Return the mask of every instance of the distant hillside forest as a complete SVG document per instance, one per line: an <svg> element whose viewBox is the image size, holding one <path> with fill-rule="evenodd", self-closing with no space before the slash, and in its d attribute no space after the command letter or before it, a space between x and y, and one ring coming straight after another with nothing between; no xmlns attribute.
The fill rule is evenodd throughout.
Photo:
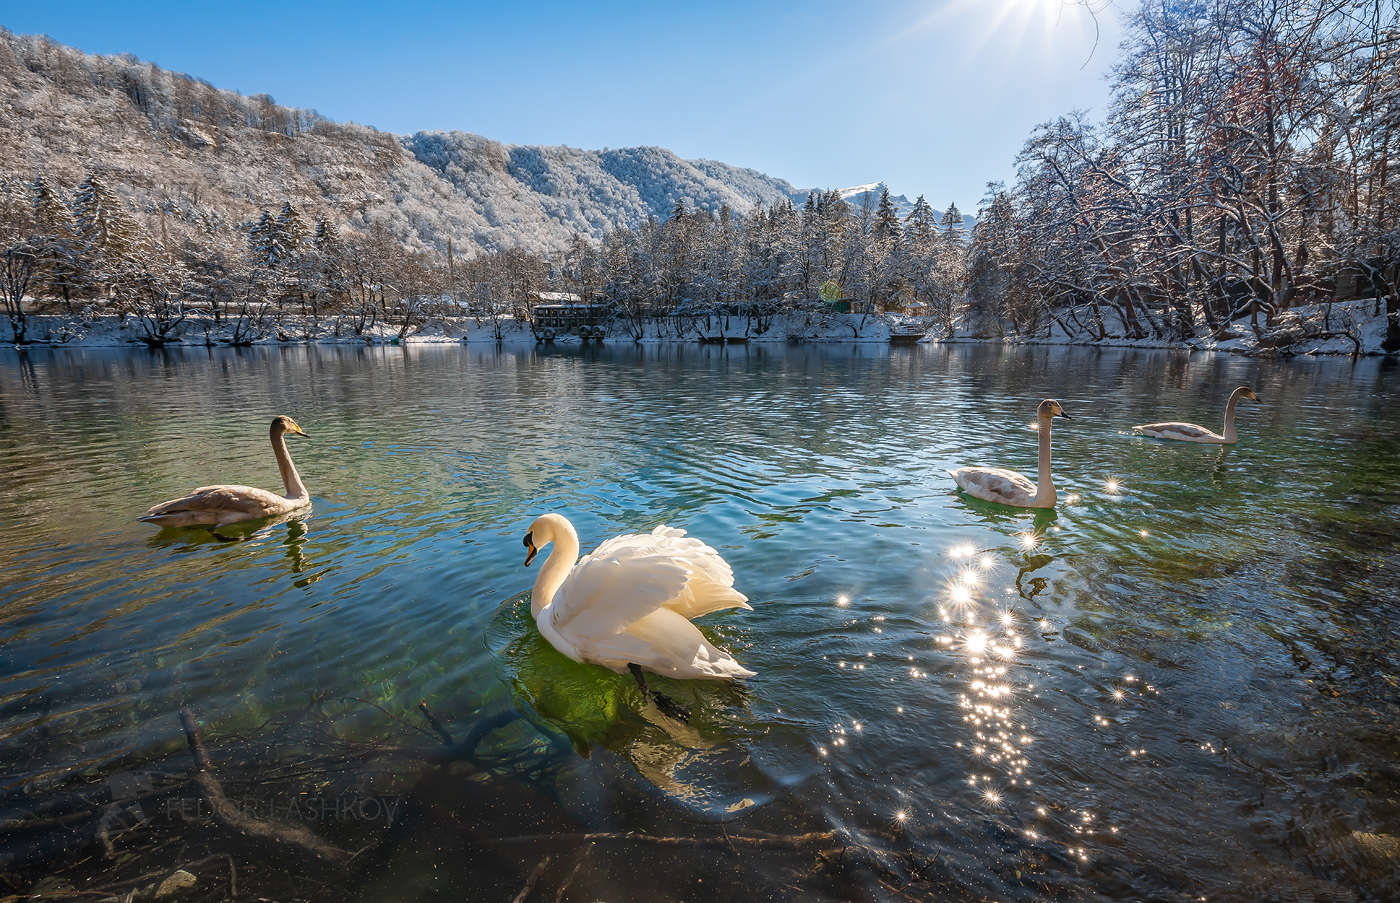
<svg viewBox="0 0 1400 903"><path fill-rule="evenodd" d="M423 133L403 138L227 92L130 58L88 56L41 38L0 35L0 243L4 304L19 341L32 311L121 311L137 318L146 341L163 344L187 332L192 309L236 318L238 340L259 338L281 310L311 319L348 317L356 330L385 321L406 334L432 315L527 318L540 290L604 300L629 320L742 312L756 319L841 296L920 316L935 335L1038 338L1056 329L1077 340L1182 340L1252 328L1266 349L1349 328L1328 302L1366 296L1391 315L1386 348L1400 349L1397 297L1400 190L1390 172L1400 121L1400 0L1360 4L1301 0L1148 0L1126 17L1126 40L1112 73L1113 105L1099 124L1076 112L1035 129L1021 153L1014 185L990 185L970 237L955 206L940 216L922 199L902 218L886 192L853 207L836 192L799 192L781 180L707 161L684 161L655 147L600 152L504 146L462 133Z"/></svg>
<svg viewBox="0 0 1400 903"><path fill-rule="evenodd" d="M6 264L0 288L16 341L25 341L28 315L42 310L87 315L118 311L137 320L141 337L155 345L178 340L192 329L191 311L235 317L230 340L254 340L272 332L282 310L319 320L348 317L355 331L387 322L406 334L430 316L527 317L541 290L607 298L627 317L704 315L707 310L743 308L760 317L814 299L824 281L839 285L844 295L896 305L924 302L951 311L962 289L965 237L956 207L948 231L922 199L901 219L886 191L853 207L836 192L800 192L781 180L711 161L684 161L657 147L597 152L501 145L463 133L420 133L403 138L274 104L267 96L244 97L132 58L90 56L40 37L0 34L0 246Z"/></svg>

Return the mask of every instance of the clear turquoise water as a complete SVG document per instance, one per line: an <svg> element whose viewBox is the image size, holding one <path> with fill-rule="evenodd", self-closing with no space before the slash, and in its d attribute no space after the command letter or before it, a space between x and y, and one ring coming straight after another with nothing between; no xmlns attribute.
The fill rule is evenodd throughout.
<svg viewBox="0 0 1400 903"><path fill-rule="evenodd" d="M599 824L593 783L643 786L657 805L738 831L771 813L840 829L941 864L906 892L940 898L1261 899L1269 893L1386 899L1398 874L1383 852L1400 830L1398 589L1400 582L1400 369L1374 360L1269 361L1171 353L1051 349L665 347L541 351L464 347L25 351L0 355L0 790L8 800L181 758L180 705L195 708L209 737L258 742L317 697L339 737L365 742L423 721L413 708L423 698L458 739L488 715L521 715L483 746L504 754L554 745L582 823ZM572 518L586 550L616 533L678 525L721 550L755 609L706 620L706 632L760 675L741 686L665 683L696 715L684 728L647 708L628 679L562 659L529 624L521 537L532 517L552 509ZM265 425L277 413L293 415L314 439L291 449L315 500L312 513L220 543L201 531L159 531L134 521L150 504L214 481L277 486ZM1074 419L1055 423L1058 511L1047 516L989 506L957 495L943 469L978 462L1034 472L1033 408L1042 397L1057 397ZM1250 383L1267 404L1240 408L1241 445L1226 449L1146 441L1125 432L1135 422L1182 418L1218 428L1225 395ZM427 880L435 861L385 861L394 891L366 876L377 898L458 898L465 889ZM430 766L397 766L399 783Z"/></svg>

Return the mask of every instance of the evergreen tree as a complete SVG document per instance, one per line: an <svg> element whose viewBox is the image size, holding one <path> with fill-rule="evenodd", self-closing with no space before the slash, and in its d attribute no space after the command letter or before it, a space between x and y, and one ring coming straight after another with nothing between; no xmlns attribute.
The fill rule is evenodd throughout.
<svg viewBox="0 0 1400 903"><path fill-rule="evenodd" d="M120 200L95 173L90 173L75 191L74 206L76 233L91 276L97 281L135 260L138 254L139 230L126 212Z"/></svg>
<svg viewBox="0 0 1400 903"><path fill-rule="evenodd" d="M319 219L312 240L313 247L320 253L338 253L340 249L340 236L336 226L324 219Z"/></svg>
<svg viewBox="0 0 1400 903"><path fill-rule="evenodd" d="M902 237L902 229L897 212L887 187L883 187L876 210L873 226L873 234L878 238L891 241L899 241Z"/></svg>
<svg viewBox="0 0 1400 903"><path fill-rule="evenodd" d="M42 254L45 266L40 290L50 294L60 294L69 306L80 281L81 269L78 257L79 245L76 225L71 211L58 192L42 173L32 183L33 206L36 231L41 242Z"/></svg>
<svg viewBox="0 0 1400 903"><path fill-rule="evenodd" d="M270 269L284 268L291 264L305 251L307 240L307 230L299 213L288 201L276 217L264 209L258 221L249 231L249 237L255 262Z"/></svg>
<svg viewBox="0 0 1400 903"><path fill-rule="evenodd" d="M276 220L279 238L286 254L290 257L300 252L304 247L308 233L300 214L290 202L285 202Z"/></svg>
<svg viewBox="0 0 1400 903"><path fill-rule="evenodd" d="M962 243L965 233L965 227L962 215L954 202L943 215L941 224L944 235L949 243Z"/></svg>
<svg viewBox="0 0 1400 903"><path fill-rule="evenodd" d="M917 199L912 210L905 220L904 227L905 239L911 247L917 250L927 249L931 245L936 234L936 221L931 208L921 194Z"/></svg>
<svg viewBox="0 0 1400 903"><path fill-rule="evenodd" d="M281 257L277 239L277 227L276 220L269 211L263 210L259 219L249 230L249 238L253 257L257 265L275 268Z"/></svg>
<svg viewBox="0 0 1400 903"><path fill-rule="evenodd" d="M61 196L44 175L39 174L32 184L33 204L37 228L46 234L62 237L71 241L76 231L72 212Z"/></svg>
<svg viewBox="0 0 1400 903"><path fill-rule="evenodd" d="M684 199L678 199L675 204L669 218L669 222L679 222L684 220L687 216L688 212Z"/></svg>

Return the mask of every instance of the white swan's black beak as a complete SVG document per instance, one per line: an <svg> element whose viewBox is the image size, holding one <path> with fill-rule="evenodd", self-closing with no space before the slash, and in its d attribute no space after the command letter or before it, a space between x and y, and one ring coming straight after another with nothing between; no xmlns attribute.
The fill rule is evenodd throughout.
<svg viewBox="0 0 1400 903"><path fill-rule="evenodd" d="M527 533L524 538L523 543L528 550L526 558L524 562L524 566L528 567L536 556L538 551L533 542L532 533Z"/></svg>

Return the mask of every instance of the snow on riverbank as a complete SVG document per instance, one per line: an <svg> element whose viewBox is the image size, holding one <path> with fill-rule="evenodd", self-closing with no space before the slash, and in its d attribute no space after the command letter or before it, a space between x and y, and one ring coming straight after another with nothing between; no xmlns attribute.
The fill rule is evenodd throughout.
<svg viewBox="0 0 1400 903"><path fill-rule="evenodd" d="M1135 339L1112 335L1099 341L1065 333L1058 322L1048 335L987 337L960 336L923 338L921 342L1017 345L1065 345L1143 348L1172 348L1251 355L1274 354L1382 354L1387 324L1383 302L1378 316L1374 298L1325 305L1301 306L1280 315L1274 326L1254 331L1247 320L1240 320L1215 337L1199 337L1184 341L1160 338ZM753 343L890 343L892 332L908 340L916 330L914 321L883 315L815 311L777 315L760 325L743 318L663 318L638 324L616 319L607 327L606 343L645 343L723 341ZM313 324L310 318L285 313L246 344L411 344L494 343L516 347L536 345L538 338L528 323L513 319L433 318L400 338L400 327L380 324L355 332L352 317L326 317ZM30 315L27 333L28 345L96 347L144 346L141 327L135 317L100 316ZM174 333L179 337L167 345L196 346L233 344L231 327L201 312L186 319ZM563 335L553 340L558 345L579 344L577 336ZM0 327L0 343L12 343L7 323Z"/></svg>
<svg viewBox="0 0 1400 903"><path fill-rule="evenodd" d="M816 312L775 316L764 322L762 333L744 317L682 319L668 318L635 324L617 320L608 326L605 342L648 343L713 340L778 343L799 342L890 342L890 322L875 315ZM326 344L454 343L497 343L515 346L536 344L538 338L528 323L513 319L433 318L400 338L400 327L381 324L355 331L350 317L324 317L316 324L299 315L284 315L248 344L266 345L303 343ZM27 344L44 346L109 347L146 344L141 326L134 317L100 316L30 315L26 334ZM172 333L178 337L166 346L232 345L232 328L227 321L218 323L203 313L189 317ZM579 344L577 336L562 335L552 341L558 344ZM0 342L14 342L6 323Z"/></svg>
<svg viewBox="0 0 1400 903"><path fill-rule="evenodd" d="M1068 335L1057 321L1048 335L1025 337L1010 335L992 338L957 336L935 340L940 342L1021 345L1063 345L1215 351L1245 355L1298 354L1314 355L1351 354L1376 355L1388 353L1382 348L1387 329L1384 298L1378 306L1375 298L1333 303L1298 306L1280 315L1273 326L1266 326L1261 313L1258 332L1252 328L1248 319L1238 320L1214 336L1201 336L1185 340L1158 338L1136 339L1113 334L1099 341L1080 335Z"/></svg>

